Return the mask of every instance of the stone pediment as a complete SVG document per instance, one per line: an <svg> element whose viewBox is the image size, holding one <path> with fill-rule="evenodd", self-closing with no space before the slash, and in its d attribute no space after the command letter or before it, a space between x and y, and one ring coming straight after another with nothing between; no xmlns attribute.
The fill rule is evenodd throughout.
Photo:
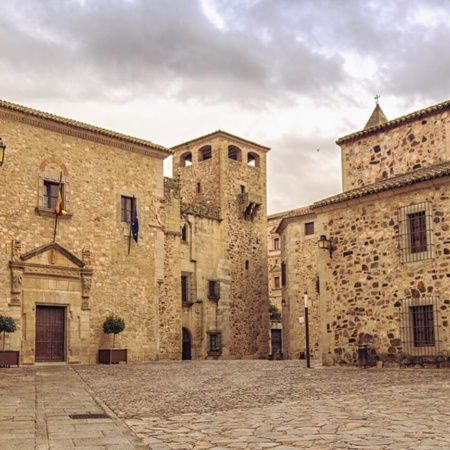
<svg viewBox="0 0 450 450"><path fill-rule="evenodd" d="M275 265L270 268L269 273L281 273L281 266L277 265Z"/></svg>
<svg viewBox="0 0 450 450"><path fill-rule="evenodd" d="M58 243L53 242L44 245L24 254L20 255L20 261L26 262L28 264L34 264L42 266L53 266L69 268L80 269L84 267L85 263Z"/></svg>

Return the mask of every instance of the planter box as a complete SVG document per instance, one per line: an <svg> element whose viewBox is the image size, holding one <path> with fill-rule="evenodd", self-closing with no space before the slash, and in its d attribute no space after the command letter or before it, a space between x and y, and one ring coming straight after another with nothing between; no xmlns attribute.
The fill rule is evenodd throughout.
<svg viewBox="0 0 450 450"><path fill-rule="evenodd" d="M14 365L19 366L20 364L20 352L18 351L0 351L0 366L7 366Z"/></svg>
<svg viewBox="0 0 450 450"><path fill-rule="evenodd" d="M127 349L99 349L99 363L104 364L116 364L120 362L128 363L127 353Z"/></svg>

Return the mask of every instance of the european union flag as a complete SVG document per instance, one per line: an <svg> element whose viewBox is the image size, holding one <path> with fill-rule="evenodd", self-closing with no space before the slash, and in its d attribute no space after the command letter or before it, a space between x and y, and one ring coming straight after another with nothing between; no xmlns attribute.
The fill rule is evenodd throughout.
<svg viewBox="0 0 450 450"><path fill-rule="evenodd" d="M135 203L133 206L133 219L131 227L132 235L136 243L138 242L139 226L138 217Z"/></svg>

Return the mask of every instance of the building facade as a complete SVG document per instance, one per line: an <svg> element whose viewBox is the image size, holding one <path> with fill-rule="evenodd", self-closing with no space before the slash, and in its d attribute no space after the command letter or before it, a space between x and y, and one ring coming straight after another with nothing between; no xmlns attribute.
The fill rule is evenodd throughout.
<svg viewBox="0 0 450 450"><path fill-rule="evenodd" d="M190 143L193 156L192 168L178 166L174 179L163 178L163 160L172 154L179 161L179 149L170 150L153 143L20 106L0 101L0 127L2 139L7 147L5 164L1 167L0 244L0 314L12 316L19 325L18 331L6 335L6 348L20 351L21 364L41 362L96 363L99 349L111 347L111 337L102 332L103 321L110 313L125 318L126 330L116 337L116 346L127 348L129 361L148 361L166 359L260 357L268 353L268 321L267 302L267 276L260 269L267 264L265 233L266 171L265 162L266 148L221 132ZM198 147L211 146L209 167L205 152L201 168L195 169ZM209 191L210 199L201 198L194 193L199 182ZM60 194L65 214L57 216L54 210ZM135 241L131 226L137 214L139 230ZM224 195L214 191L215 182L220 182ZM182 174L195 171L197 179Z"/></svg>

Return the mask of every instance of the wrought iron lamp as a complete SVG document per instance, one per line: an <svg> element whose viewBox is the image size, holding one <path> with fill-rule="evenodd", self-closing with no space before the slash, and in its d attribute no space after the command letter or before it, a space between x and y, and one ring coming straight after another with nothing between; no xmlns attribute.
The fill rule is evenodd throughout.
<svg viewBox="0 0 450 450"><path fill-rule="evenodd" d="M1 139L0 137L0 168L3 164L5 155L6 144L5 146Z"/></svg>
<svg viewBox="0 0 450 450"><path fill-rule="evenodd" d="M333 250L332 245L333 241L330 237L329 241L325 235L321 235L319 240L318 243L319 248L322 249L328 250L330 255L330 258L332 258L332 252Z"/></svg>

